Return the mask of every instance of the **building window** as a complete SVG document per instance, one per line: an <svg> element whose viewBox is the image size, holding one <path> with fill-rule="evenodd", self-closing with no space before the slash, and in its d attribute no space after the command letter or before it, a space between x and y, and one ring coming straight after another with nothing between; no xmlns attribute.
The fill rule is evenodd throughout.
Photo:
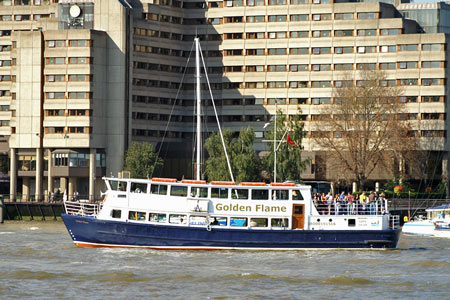
<svg viewBox="0 0 450 300"><path fill-rule="evenodd" d="M248 16L247 19L247 23L252 23L265 22L265 16Z"/></svg>
<svg viewBox="0 0 450 300"><path fill-rule="evenodd" d="M423 61L422 63L422 67L425 68L444 68L445 66L445 62L437 61Z"/></svg>
<svg viewBox="0 0 450 300"><path fill-rule="evenodd" d="M358 30L358 36L375 36L376 34L376 30L374 29L360 29L362 30Z"/></svg>
<svg viewBox="0 0 450 300"><path fill-rule="evenodd" d="M416 44L401 44L403 45L399 45L399 51L417 51L418 49L418 45Z"/></svg>
<svg viewBox="0 0 450 300"><path fill-rule="evenodd" d="M422 85L424 86L439 85L443 84L444 79L433 78L431 79L422 79Z"/></svg>
<svg viewBox="0 0 450 300"><path fill-rule="evenodd" d="M293 14L295 15L290 15L290 21L296 22L299 21L308 21L308 15L306 14Z"/></svg>
<svg viewBox="0 0 450 300"><path fill-rule="evenodd" d="M272 15L268 16L268 21L271 22L286 22L287 20L287 16L285 15Z"/></svg>
<svg viewBox="0 0 450 300"><path fill-rule="evenodd" d="M293 72L304 71L308 71L308 65L306 64L301 64L297 65L290 65L290 71Z"/></svg>
<svg viewBox="0 0 450 300"><path fill-rule="evenodd" d="M349 63L345 64L336 64L335 63L334 68L336 71L349 70L353 70L353 64Z"/></svg>
<svg viewBox="0 0 450 300"><path fill-rule="evenodd" d="M287 49L285 48L270 48L272 49L268 49L268 54L271 55L286 55L287 53Z"/></svg>
<svg viewBox="0 0 450 300"><path fill-rule="evenodd" d="M380 69L383 70L392 70L396 69L396 64L394 63L380 63L379 66Z"/></svg>
<svg viewBox="0 0 450 300"><path fill-rule="evenodd" d="M362 12L357 14L358 19L375 19L377 15L377 13L373 12Z"/></svg>
<svg viewBox="0 0 450 300"><path fill-rule="evenodd" d="M443 101L444 97L442 96L422 96L422 98L421 98L423 103L442 102L445 102Z"/></svg>
<svg viewBox="0 0 450 300"><path fill-rule="evenodd" d="M439 51L443 49L444 49L443 45L439 44L423 44L422 47L424 51Z"/></svg>
<svg viewBox="0 0 450 300"><path fill-rule="evenodd" d="M353 53L353 47L335 47L334 52L336 54L344 54Z"/></svg>
<svg viewBox="0 0 450 300"><path fill-rule="evenodd" d="M417 85L417 79L399 79L398 82L399 80L399 85L404 86L408 86Z"/></svg>
<svg viewBox="0 0 450 300"><path fill-rule="evenodd" d="M307 38L308 36L308 31L293 31L291 32L290 33L290 37L293 38Z"/></svg>
<svg viewBox="0 0 450 300"><path fill-rule="evenodd" d="M349 36L353 36L353 30L335 30L334 35L336 37Z"/></svg>
<svg viewBox="0 0 450 300"><path fill-rule="evenodd" d="M349 20L353 19L353 13L336 13L334 18L336 19L334 20Z"/></svg>
<svg viewBox="0 0 450 300"><path fill-rule="evenodd" d="M385 36L388 35L397 35L401 33L401 29L397 29L395 28L393 29L381 29L381 35Z"/></svg>

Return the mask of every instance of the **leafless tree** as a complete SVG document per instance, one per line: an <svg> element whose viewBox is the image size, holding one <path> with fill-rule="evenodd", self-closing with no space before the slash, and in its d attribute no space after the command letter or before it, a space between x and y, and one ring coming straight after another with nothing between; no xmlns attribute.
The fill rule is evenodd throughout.
<svg viewBox="0 0 450 300"><path fill-rule="evenodd" d="M410 156L416 148L416 139L411 128L411 118L406 109L406 101L402 101L403 90L395 85L393 81L387 80L384 72L377 70L361 70L354 73L347 73L341 80L336 82L333 92L334 100L332 104L323 106L319 120L312 123L313 139L318 146L327 152L327 161L332 163L334 168L338 168L342 179L353 180L357 182L359 188L363 188L366 181L375 170L379 169L392 176L402 176L402 166L405 161L410 161Z"/></svg>

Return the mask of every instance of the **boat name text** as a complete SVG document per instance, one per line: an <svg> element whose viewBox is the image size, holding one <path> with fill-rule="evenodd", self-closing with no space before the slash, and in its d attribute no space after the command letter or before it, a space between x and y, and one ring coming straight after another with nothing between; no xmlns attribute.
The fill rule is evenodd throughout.
<svg viewBox="0 0 450 300"><path fill-rule="evenodd" d="M249 205L231 204L227 204L217 203L214 208L218 211L223 211L244 212L252 212L254 208L255 213L256 212L285 212L287 211L286 206L271 206L267 205L259 204L253 206Z"/></svg>

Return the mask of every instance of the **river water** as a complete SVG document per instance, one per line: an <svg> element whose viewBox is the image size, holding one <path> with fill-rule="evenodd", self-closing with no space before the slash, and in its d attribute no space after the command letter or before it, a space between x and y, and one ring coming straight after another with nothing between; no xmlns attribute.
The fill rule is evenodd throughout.
<svg viewBox="0 0 450 300"><path fill-rule="evenodd" d="M264 252L242 251L169 251L134 249L75 248L62 222L46 221L32 221L26 222L10 221L0 225L0 299L152 299L334 299L449 299L450 239L402 235L398 250L377 251L335 250L282 251Z"/></svg>

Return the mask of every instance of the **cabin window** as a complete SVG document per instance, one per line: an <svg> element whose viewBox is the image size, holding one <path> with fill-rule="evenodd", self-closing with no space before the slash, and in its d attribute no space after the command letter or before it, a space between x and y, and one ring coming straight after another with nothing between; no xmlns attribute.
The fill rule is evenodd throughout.
<svg viewBox="0 0 450 300"><path fill-rule="evenodd" d="M248 198L248 189L232 189L231 192L231 197L232 199L247 200Z"/></svg>
<svg viewBox="0 0 450 300"><path fill-rule="evenodd" d="M292 193L292 200L304 200L302 195L300 191L301 190L293 190Z"/></svg>
<svg viewBox="0 0 450 300"><path fill-rule="evenodd" d="M145 221L145 217L146 213L145 212L133 211L129 211L129 214L128 219L131 220L141 221Z"/></svg>
<svg viewBox="0 0 450 300"><path fill-rule="evenodd" d="M255 189L253 190L252 191L252 200L268 200L269 193L268 190L261 189Z"/></svg>
<svg viewBox="0 0 450 300"><path fill-rule="evenodd" d="M288 227L288 218L272 218L271 221L271 227L284 227L282 228Z"/></svg>
<svg viewBox="0 0 450 300"><path fill-rule="evenodd" d="M272 193L272 200L289 200L289 190L273 190Z"/></svg>
<svg viewBox="0 0 450 300"><path fill-rule="evenodd" d="M356 225L356 220L354 219L348 219L348 227L355 227Z"/></svg>
<svg viewBox="0 0 450 300"><path fill-rule="evenodd" d="M247 227L247 218L237 217L231 217L230 220L230 226L237 227Z"/></svg>
<svg viewBox="0 0 450 300"><path fill-rule="evenodd" d="M211 198L227 199L228 197L228 188L212 188L211 191Z"/></svg>
<svg viewBox="0 0 450 300"><path fill-rule="evenodd" d="M208 196L208 188L199 188L191 187L190 197L203 198L207 198Z"/></svg>
<svg viewBox="0 0 450 300"><path fill-rule="evenodd" d="M167 195L167 185L152 184L151 187L151 194Z"/></svg>
<svg viewBox="0 0 450 300"><path fill-rule="evenodd" d="M186 197L187 195L187 186L171 186L171 190L170 194L171 196Z"/></svg>
<svg viewBox="0 0 450 300"><path fill-rule="evenodd" d="M268 225L268 219L266 218L251 218L250 221L250 227L267 227Z"/></svg>
<svg viewBox="0 0 450 300"><path fill-rule="evenodd" d="M147 184L143 183L139 183L131 182L131 192L134 193L147 193Z"/></svg>
<svg viewBox="0 0 450 300"><path fill-rule="evenodd" d="M191 225L206 225L206 217L204 216L190 216L189 223Z"/></svg>
<svg viewBox="0 0 450 300"><path fill-rule="evenodd" d="M210 225L221 226L227 226L227 218L225 217L210 217L211 222Z"/></svg>
<svg viewBox="0 0 450 300"><path fill-rule="evenodd" d="M153 222L164 223L167 221L167 217L166 214L158 213L149 213L149 221Z"/></svg>
<svg viewBox="0 0 450 300"><path fill-rule="evenodd" d="M127 182L118 182L118 191L126 191L127 189Z"/></svg>
<svg viewBox="0 0 450 300"><path fill-rule="evenodd" d="M187 223L187 219L186 215L175 214L171 214L170 216L169 214L169 223L174 224L185 224Z"/></svg>
<svg viewBox="0 0 450 300"><path fill-rule="evenodd" d="M121 210L119 210L113 209L111 213L112 218L115 218L120 219L121 217Z"/></svg>
<svg viewBox="0 0 450 300"><path fill-rule="evenodd" d="M127 182L115 181L110 181L110 185L112 190L119 191L126 191L126 186Z"/></svg>

